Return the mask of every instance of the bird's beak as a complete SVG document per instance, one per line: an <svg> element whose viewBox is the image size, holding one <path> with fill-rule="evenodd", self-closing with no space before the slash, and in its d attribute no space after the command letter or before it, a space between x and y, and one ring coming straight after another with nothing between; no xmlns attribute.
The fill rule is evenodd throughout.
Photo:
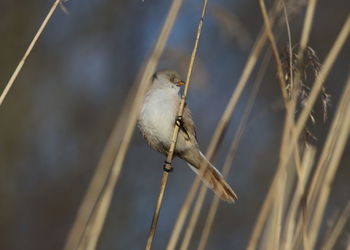
<svg viewBox="0 0 350 250"><path fill-rule="evenodd" d="M175 84L178 86L182 86L186 84L184 81L181 80Z"/></svg>

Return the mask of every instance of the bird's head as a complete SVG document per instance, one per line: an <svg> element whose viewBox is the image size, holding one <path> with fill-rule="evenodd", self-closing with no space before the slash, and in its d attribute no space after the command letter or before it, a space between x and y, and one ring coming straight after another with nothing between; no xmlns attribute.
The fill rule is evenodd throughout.
<svg viewBox="0 0 350 250"><path fill-rule="evenodd" d="M152 81L159 81L165 83L172 84L177 86L181 86L185 85L185 83L183 80L182 81L180 76L176 71L165 69L167 70L162 70L155 73L154 74L152 78Z"/></svg>

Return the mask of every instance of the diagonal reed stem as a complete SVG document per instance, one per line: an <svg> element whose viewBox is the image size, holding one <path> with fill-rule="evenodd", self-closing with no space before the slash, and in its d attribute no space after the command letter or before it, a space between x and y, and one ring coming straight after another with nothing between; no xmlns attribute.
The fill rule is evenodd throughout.
<svg viewBox="0 0 350 250"><path fill-rule="evenodd" d="M259 0L259 4L262 14L266 30L273 56L275 61L275 65L286 109L287 109L286 124L283 135L282 140L282 145L287 145L286 141L289 139L289 129L293 127L294 121L291 110L293 107L292 102L289 101L286 90L286 83L284 78L284 74L275 38L273 34L271 26L267 12L264 0ZM279 242L280 237L282 220L283 212L283 204L285 203L284 196L282 195L286 188L286 184L284 180L286 176L281 174L276 182L276 187L275 191L276 193L274 205L271 208L272 214L275 216L271 216L270 222L268 224L271 230L267 230L265 237L270 238L268 241L264 240L262 241L267 243L267 249L279 249ZM281 147L280 158L284 157L283 156L284 147Z"/></svg>
<svg viewBox="0 0 350 250"><path fill-rule="evenodd" d="M317 181L323 173L322 173L320 168L317 167L314 176L318 176L317 177L316 179L315 177L310 185L310 188L309 193L307 199L309 208L315 208L317 190L321 190L320 189L323 184L318 182ZM342 45L346 40L350 33L350 14L343 26L342 30L339 35L334 45L333 46L332 50ZM329 56L326 58L332 60L334 60L336 55L333 55L332 59L331 59L330 54L332 53L329 53Z"/></svg>
<svg viewBox="0 0 350 250"><path fill-rule="evenodd" d="M172 139L172 142L169 149L165 164L161 182L160 189L157 200L151 225L147 242L145 249L150 250L152 246L159 216L160 210L162 203L169 173L172 169L171 164L173 157L179 130L179 125L177 122L174 128ZM207 0L204 0L204 2L200 21L198 27L195 43L192 53L187 74L185 88L179 105L178 118L182 117L185 105L186 97L188 92L189 84L195 60L198 47L199 40L201 33L204 17L206 10L207 4Z"/></svg>
<svg viewBox="0 0 350 250"><path fill-rule="evenodd" d="M250 115L257 96L260 89L261 84L269 62L271 57L271 53L265 53L262 63L253 85L253 88L250 94L241 119L237 129L237 131L233 139L228 153L223 166L222 173L225 178L228 176L230 170L236 153L240 142L246 130L247 125L249 116ZM204 250L206 246L216 213L219 206L219 199L216 195L212 199L211 203L201 235L198 246L198 250Z"/></svg>
<svg viewBox="0 0 350 250"><path fill-rule="evenodd" d="M263 0L259 0L259 3L262 14L263 15L264 23L266 30L267 36L270 42L270 44L272 51L273 56L275 61L277 73L279 80L281 90L284 101L286 103L288 102L288 98L286 90L286 85L283 72L282 65L279 55L277 46L275 38L272 32L272 27L266 8L265 3Z"/></svg>
<svg viewBox="0 0 350 250"><path fill-rule="evenodd" d="M273 202L277 202L276 195L278 190L285 188L283 184L277 181L281 178L282 171L286 166L292 152L289 147L291 138L290 134L295 125L294 114L296 102L295 95L292 90L292 95L291 99L286 106L287 115L286 116L285 127L282 139L279 164L276 172L262 208L259 215L250 240L248 247L249 250L255 249L265 223L269 214L269 212ZM280 83L284 80L283 76L280 72L281 68L281 64L278 53L276 49L274 38L272 32L269 32L269 37L272 50L274 52L276 65ZM309 32L304 31L310 31L313 11L308 11L305 20L303 29L302 42L306 46ZM269 27L269 21L266 16L266 10L264 0L259 0L260 8L263 15L265 25L267 30L271 30ZM276 223L274 235L276 234L280 235L280 229L282 214L275 221ZM308 10L314 8L314 1L310 1L308 5ZM282 209L283 204L283 200L279 199L279 208ZM298 145L295 145L295 152L297 152ZM290 149L290 155L285 153ZM279 239L275 238L278 242L279 242Z"/></svg>
<svg viewBox="0 0 350 250"><path fill-rule="evenodd" d="M215 152L215 150L219 144L228 124L235 107L241 94L256 63L259 55L265 43L266 39L266 34L262 33L258 39L249 57L243 72L239 81L221 118L217 126L206 154L207 159L210 161ZM183 226L196 193L200 185L200 178L196 176L181 208L175 225L172 232L170 239L168 243L167 250L174 250L176 246L181 230Z"/></svg>
<svg viewBox="0 0 350 250"><path fill-rule="evenodd" d="M322 220L330 193L332 184L347 142L350 132L350 75L349 73L346 84L342 95L328 135L322 151L321 156L316 168L325 174L321 175L314 175L312 182L322 183L322 185L317 185L318 189L314 193L308 194L318 196L313 205L308 207L307 222L308 233L307 234L311 249L314 249L317 237L317 232L319 232Z"/></svg>
<svg viewBox="0 0 350 250"><path fill-rule="evenodd" d="M258 37L251 51L239 80L221 117L218 123L208 148L206 152L206 156L209 161L212 159L217 149L220 142L223 137L237 103L243 91L254 68L267 39L266 31L264 28ZM169 250L174 250L178 241L179 237L192 203L194 199L196 193L201 183L200 179L197 174L194 180L190 189L181 208L166 249ZM273 13L271 18L272 22L280 10L277 5L277 7L273 9Z"/></svg>
<svg viewBox="0 0 350 250"><path fill-rule="evenodd" d="M115 187L120 174L121 170L137 121L139 111L142 104L143 98L147 90L150 83L151 76L155 70L158 61L164 49L180 8L182 4L182 0L174 0L170 8L163 27L151 56L146 66L140 82L140 86L136 94L135 101L134 101L129 119L130 125L126 127L125 135L121 143L117 156L114 161L110 176L108 180L104 191L101 196L100 200L97 205L97 210L94 215L95 219L92 223L92 228L89 233L89 245L94 246L88 249L95 249L105 221Z"/></svg>
<svg viewBox="0 0 350 250"><path fill-rule="evenodd" d="M341 213L338 218L333 228L330 232L323 245L321 250L330 250L334 249L336 242L343 230L347 223L350 216L350 202L349 200L346 206Z"/></svg>
<svg viewBox="0 0 350 250"><path fill-rule="evenodd" d="M0 99L0 107L8 93L21 70L27 58L30 54L35 45L43 31L48 23L57 7L61 1L62 0L56 0L53 4L44 20L40 26L38 30L33 39L29 45L24 55L20 61L12 75L7 83L5 88L1 94Z"/></svg>
<svg viewBox="0 0 350 250"><path fill-rule="evenodd" d="M278 179L281 172L281 169L285 169L288 160L298 144L298 140L313 106L315 102L319 92L333 65L350 32L350 15L344 24L344 25L330 51L327 56L319 73L312 86L311 92L303 109L294 127L290 136L290 141L288 146L285 150L284 154L284 158L280 159L278 169L274 177L266 198L262 208L258 217L257 223L248 246L248 249L256 249L257 242L261 233L263 226L267 216L268 216L270 207L274 199L274 192L276 185L276 180Z"/></svg>
<svg viewBox="0 0 350 250"><path fill-rule="evenodd" d="M132 96L130 105L125 105L127 108L125 116L121 116L111 138L114 139L114 134L118 136L118 144L110 143L107 146L90 184L88 190L80 207L75 221L70 232L64 249L68 250L75 249L95 249L103 226L116 184L118 180L126 154L128 148L136 125L139 110L142 104L143 98L150 84L151 77L155 70L160 57L164 49L176 18L183 1L181 0L173 0L162 29L152 52L141 73L138 81L135 87L135 91L131 91ZM114 156L110 156L111 151L116 152Z"/></svg>

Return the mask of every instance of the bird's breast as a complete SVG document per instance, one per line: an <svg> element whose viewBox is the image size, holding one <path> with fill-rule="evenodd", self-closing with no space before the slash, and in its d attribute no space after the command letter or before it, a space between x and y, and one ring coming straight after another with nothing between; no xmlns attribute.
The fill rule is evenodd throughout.
<svg viewBox="0 0 350 250"><path fill-rule="evenodd" d="M166 90L165 91L160 89L151 91L146 95L140 114L139 119L139 126L141 131L149 142L151 144L159 142L164 144L165 146L169 144L172 134L174 126L175 118L177 114L178 106L180 99L177 93L172 93Z"/></svg>

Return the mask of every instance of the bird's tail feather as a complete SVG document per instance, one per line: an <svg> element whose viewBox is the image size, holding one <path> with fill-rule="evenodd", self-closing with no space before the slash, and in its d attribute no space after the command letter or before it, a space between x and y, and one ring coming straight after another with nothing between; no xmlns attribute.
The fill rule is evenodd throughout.
<svg viewBox="0 0 350 250"><path fill-rule="evenodd" d="M205 163L206 161L207 168L204 172L199 170L199 168L194 166L190 164L188 164L191 168L196 174L200 175L202 182L209 188L213 190L215 194L223 200L230 203L234 203L237 199L237 196L233 190L220 173L205 157L202 153L200 153L202 158Z"/></svg>

